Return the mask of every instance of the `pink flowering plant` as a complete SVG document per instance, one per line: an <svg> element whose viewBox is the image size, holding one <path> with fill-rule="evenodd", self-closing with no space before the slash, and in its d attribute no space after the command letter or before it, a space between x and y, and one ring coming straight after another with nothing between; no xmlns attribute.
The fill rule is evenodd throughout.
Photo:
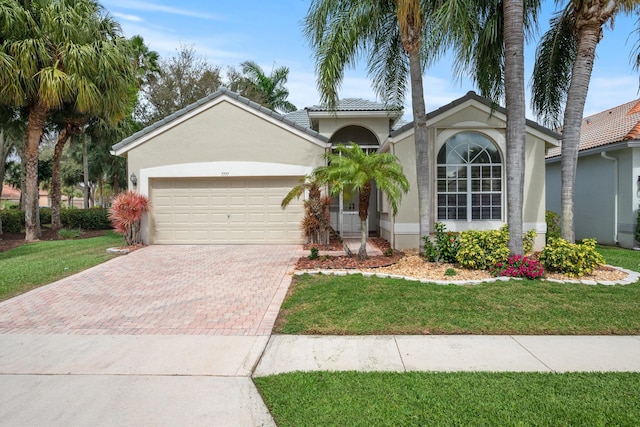
<svg viewBox="0 0 640 427"><path fill-rule="evenodd" d="M506 262L498 262L495 266L490 267L489 271L493 276L515 277L532 279L541 278L544 273L544 269L540 261L535 258L519 255L513 255L508 258Z"/></svg>

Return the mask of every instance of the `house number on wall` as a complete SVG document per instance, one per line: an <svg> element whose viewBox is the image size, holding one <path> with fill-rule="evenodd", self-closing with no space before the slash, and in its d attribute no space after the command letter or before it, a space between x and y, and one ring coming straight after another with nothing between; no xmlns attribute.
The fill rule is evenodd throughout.
<svg viewBox="0 0 640 427"><path fill-rule="evenodd" d="M229 176L230 174L230 172L221 172L221 176Z"/></svg>

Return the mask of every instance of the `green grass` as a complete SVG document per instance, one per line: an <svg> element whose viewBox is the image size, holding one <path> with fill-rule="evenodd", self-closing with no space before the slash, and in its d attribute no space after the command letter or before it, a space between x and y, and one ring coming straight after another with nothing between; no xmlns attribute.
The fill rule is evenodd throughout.
<svg viewBox="0 0 640 427"><path fill-rule="evenodd" d="M105 236L76 240L62 240L37 242L26 244L4 252L0 252L0 301L5 300L39 286L50 283L111 259L115 256L106 252L107 247L124 246L124 239L119 235L113 232L107 232Z"/></svg>
<svg viewBox="0 0 640 427"><path fill-rule="evenodd" d="M438 373L428 372L412 373L298 372L267 377L255 378L255 382L278 426L457 426L566 426L570 425L599 426L611 425L628 426L640 426L640 406L637 399L640 394L640 373Z"/></svg>
<svg viewBox="0 0 640 427"><path fill-rule="evenodd" d="M349 335L394 334L556 334L564 335L640 334L640 283L622 286L563 284L534 280L499 282L464 286L427 284L396 279L366 278L361 275L339 276L305 275L294 278L289 294L283 304L274 332L288 334L328 334ZM639 270L640 252L605 247L602 252L608 263Z"/></svg>

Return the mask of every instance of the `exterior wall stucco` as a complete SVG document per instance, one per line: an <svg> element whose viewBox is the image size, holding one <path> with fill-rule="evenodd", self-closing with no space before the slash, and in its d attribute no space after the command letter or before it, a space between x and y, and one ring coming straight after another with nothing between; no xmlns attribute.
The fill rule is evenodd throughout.
<svg viewBox="0 0 640 427"><path fill-rule="evenodd" d="M324 148L282 127L275 125L253 113L247 111L228 102L222 102L142 144L128 152L128 160L129 174L133 172L139 177L142 169L174 164L182 164L212 162L231 162L236 161L274 163L316 167L323 163Z"/></svg>
<svg viewBox="0 0 640 427"><path fill-rule="evenodd" d="M579 157L574 192L574 223L576 239L595 238L599 243L611 245L616 244L616 238L622 247L633 247L632 229L635 222L634 214L636 209L633 205L636 198L634 189L635 185L632 167L633 161L630 149L606 152L607 156L617 159L617 163L611 160L603 158L600 153L596 153ZM546 167L547 197L548 209L561 215L561 163L559 159L548 162ZM618 218L615 217L616 189L616 179L615 175L616 167L618 171ZM618 227L618 233L616 237L616 222Z"/></svg>

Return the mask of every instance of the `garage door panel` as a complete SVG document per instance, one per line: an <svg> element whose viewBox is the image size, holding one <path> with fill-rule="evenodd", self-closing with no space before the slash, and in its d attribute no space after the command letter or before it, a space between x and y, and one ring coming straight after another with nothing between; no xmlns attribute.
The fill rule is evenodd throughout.
<svg viewBox="0 0 640 427"><path fill-rule="evenodd" d="M291 188L299 183L299 178L280 178L260 177L258 178L242 178L152 179L150 183L152 207L150 218L150 233L152 243L299 243L303 240L300 224L303 214L302 201L294 200L285 211L280 208L280 203Z"/></svg>

